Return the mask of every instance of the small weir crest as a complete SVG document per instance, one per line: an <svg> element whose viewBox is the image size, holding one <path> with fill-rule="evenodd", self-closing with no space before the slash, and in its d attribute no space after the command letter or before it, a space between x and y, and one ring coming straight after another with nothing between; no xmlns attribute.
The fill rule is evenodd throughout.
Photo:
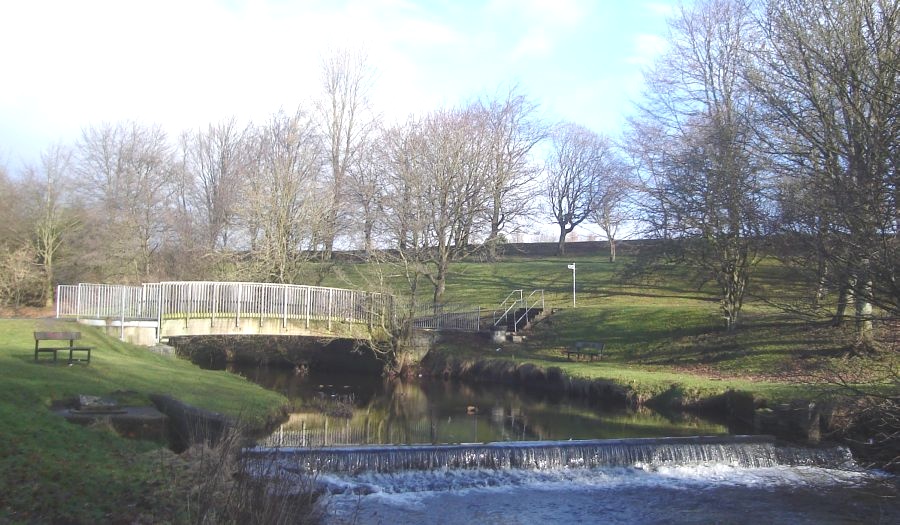
<svg viewBox="0 0 900 525"><path fill-rule="evenodd" d="M784 465L853 468L854 464L849 451L842 448L807 448L776 445L773 436L702 436L694 437L561 441L527 441L472 444L325 447L321 448L275 448L257 447L244 451L250 456L298 463L305 470L319 472L394 472L408 470L456 469L547 469L593 467L623 467L644 466L648 467L723 464L736 467L754 468Z"/></svg>

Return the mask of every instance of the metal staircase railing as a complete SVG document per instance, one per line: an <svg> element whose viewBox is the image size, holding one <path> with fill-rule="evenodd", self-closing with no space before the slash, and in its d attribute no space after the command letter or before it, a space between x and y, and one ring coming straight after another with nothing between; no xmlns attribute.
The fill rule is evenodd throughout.
<svg viewBox="0 0 900 525"><path fill-rule="evenodd" d="M539 308L542 312L544 310L544 289L534 290L525 298L522 289L518 290L514 290L504 299L493 313L493 323L492 328L496 329L501 322L509 324L509 316L512 315L512 332L518 332L520 327L524 328L531 319L533 311ZM518 310L523 310L520 316Z"/></svg>
<svg viewBox="0 0 900 525"><path fill-rule="evenodd" d="M522 302L523 298L523 290L520 289L511 291L507 296L493 312L493 317L494 321L492 327L496 328L501 321L505 323L506 322L510 311L514 311ZM497 312L502 311L504 312L498 316Z"/></svg>
<svg viewBox="0 0 900 525"><path fill-rule="evenodd" d="M521 323L523 327L531 320L530 312L537 309L537 305L540 304L540 309L542 313L545 305L544 300L544 292L543 288L538 290L533 290L527 297L523 299L524 311L520 317L516 320L515 324L517 327Z"/></svg>

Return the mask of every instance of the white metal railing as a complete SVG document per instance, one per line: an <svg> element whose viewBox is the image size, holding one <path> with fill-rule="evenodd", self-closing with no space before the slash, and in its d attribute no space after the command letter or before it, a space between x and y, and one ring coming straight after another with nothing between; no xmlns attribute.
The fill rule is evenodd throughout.
<svg viewBox="0 0 900 525"><path fill-rule="evenodd" d="M139 319L156 319L156 310L150 307L159 298L152 296L159 293L148 285L136 286L97 284L82 284L75 285L60 285L57 290L57 317L95 318L100 319L110 318Z"/></svg>
<svg viewBox="0 0 900 525"><path fill-rule="evenodd" d="M524 310L521 316L516 319L515 326L525 326L531 319L530 314L532 310L536 310L540 304L540 310L543 311L545 306L544 299L544 292L543 288L538 290L533 290L527 297L523 299Z"/></svg>
<svg viewBox="0 0 900 525"><path fill-rule="evenodd" d="M493 313L493 327L495 327L502 322L506 323L510 311L514 311L522 303L523 297L523 290L519 289L520 290L514 290L504 299ZM503 312L498 315L501 310Z"/></svg>
<svg viewBox="0 0 900 525"><path fill-rule="evenodd" d="M520 327L524 327L531 319L530 315L532 311L537 309L539 304L542 311L545 305L544 298L544 289L534 290L525 298L522 290L513 290L500 304L493 314L493 327L495 328L502 323L506 323L508 329L510 316L512 316L512 331L517 332ZM521 310L521 315L517 312Z"/></svg>
<svg viewBox="0 0 900 525"><path fill-rule="evenodd" d="M481 325L481 306L476 306L457 304L430 304L417 309L417 314L413 316L412 324L413 328L428 330L450 330L476 332L480 331Z"/></svg>
<svg viewBox="0 0 900 525"><path fill-rule="evenodd" d="M237 323L242 319L255 319L270 318L282 319L284 326L290 320L305 320L307 328L310 321L341 322L376 324L383 322L390 302L389 297L383 294L334 288L300 285L233 282L211 282L192 281L152 283L139 286L93 284L59 285L57 292L57 318L76 318L138 320L151 320L234 317Z"/></svg>

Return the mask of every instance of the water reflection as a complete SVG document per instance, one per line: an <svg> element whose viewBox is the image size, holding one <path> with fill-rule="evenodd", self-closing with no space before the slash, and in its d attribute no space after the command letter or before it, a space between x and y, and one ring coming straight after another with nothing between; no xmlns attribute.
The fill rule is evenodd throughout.
<svg viewBox="0 0 900 525"><path fill-rule="evenodd" d="M593 406L586 402L557 395L528 392L516 388L494 385L474 385L424 378L414 381L385 380L370 376L314 372L306 375L283 369L234 367L230 369L265 387L282 393L293 400L295 412L263 443L272 446L323 446L349 444L477 443L494 441L594 439L728 434L726 427L688 414L662 414L646 409L635 411Z"/></svg>

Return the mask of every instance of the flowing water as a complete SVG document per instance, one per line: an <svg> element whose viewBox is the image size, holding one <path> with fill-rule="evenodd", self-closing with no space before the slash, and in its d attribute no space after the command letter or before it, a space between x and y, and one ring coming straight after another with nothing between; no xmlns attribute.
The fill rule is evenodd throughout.
<svg viewBox="0 0 900 525"><path fill-rule="evenodd" d="M614 410L552 395L536 395L508 388L470 386L429 380L401 383L346 376L301 376L275 371L247 369L238 372L298 400L301 409L280 429L249 453L268 474L296 480L314 478L324 492L325 523L443 524L664 523L900 523L897 478L858 468L846 449L781 446L763 436L731 436L723 425L686 415Z"/></svg>

